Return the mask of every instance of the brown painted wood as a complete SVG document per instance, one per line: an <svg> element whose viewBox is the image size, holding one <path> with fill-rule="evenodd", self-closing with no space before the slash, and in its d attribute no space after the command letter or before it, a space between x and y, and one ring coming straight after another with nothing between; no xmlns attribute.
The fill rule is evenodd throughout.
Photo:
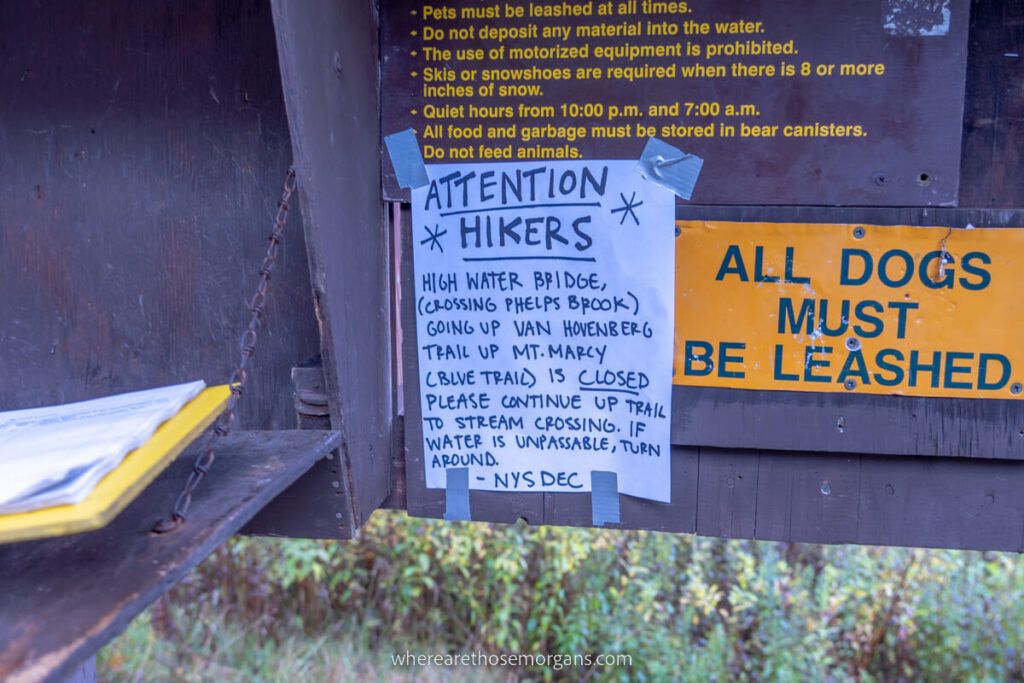
<svg viewBox="0 0 1024 683"><path fill-rule="evenodd" d="M1014 459L1024 459L1024 407L1018 401L1000 400L944 399L897 396L881 396L738 390L673 386L673 443L688 445L712 445L718 447L830 452Z"/></svg>
<svg viewBox="0 0 1024 683"><path fill-rule="evenodd" d="M805 542L824 543L848 543L857 541L858 516L860 501L860 478L861 458L832 454L790 454L761 451L760 455L757 482L756 539L781 541L797 539Z"/></svg>
<svg viewBox="0 0 1024 683"><path fill-rule="evenodd" d="M291 154L269 4L263 0L90 2L0 3L0 378L0 410L61 403L202 378L211 383L226 382L237 358L237 345ZM286 428L294 425L288 374L290 368L318 351L319 339L311 301L307 260L298 212L290 220L276 269L240 422L247 427Z"/></svg>
<svg viewBox="0 0 1024 683"><path fill-rule="evenodd" d="M338 452L329 454L256 514L241 531L246 534L264 536L329 539L350 538L357 527L353 520L352 499L349 477L345 476ZM308 365L292 369L293 395L298 426L301 430L330 430L330 421L325 376L317 358Z"/></svg>
<svg viewBox="0 0 1024 683"><path fill-rule="evenodd" d="M869 456L762 451L758 452L701 448L700 497L698 531L700 535L784 541L953 548L1021 552L1024 548L1024 502L1018 494L1024 483L1024 462L971 459ZM744 482L752 476L756 477L756 491Z"/></svg>
<svg viewBox="0 0 1024 683"><path fill-rule="evenodd" d="M972 2L961 162L960 206L975 207L1024 207L1024 179L1021 172L1024 167L1024 90L1019 86L1024 79L1024 4L1019 0L976 0Z"/></svg>
<svg viewBox="0 0 1024 683"><path fill-rule="evenodd" d="M756 532L756 519L759 464L759 452L750 450L726 450L702 448L700 452L696 532L701 535L729 538L753 538Z"/></svg>
<svg viewBox="0 0 1024 683"><path fill-rule="evenodd" d="M693 466L698 464L698 449L673 448L673 503L666 505L627 496L620 497L622 521L616 528L638 528L719 537L793 542L933 547L1020 552L1024 549L1024 502L1017 493L1024 487L1024 462L950 458L941 459L705 448L699 449L699 473ZM589 494L546 494L543 523L520 514L530 523L581 526L592 525ZM475 491L471 496L474 521L513 521L521 508L512 501ZM410 508L411 515L442 517L443 497L435 507Z"/></svg>
<svg viewBox="0 0 1024 683"><path fill-rule="evenodd" d="M767 222L790 222L891 225L912 225L962 228L969 224L979 227L1004 227L1015 228L1024 227L1024 208L940 208L904 207L824 207L772 206L721 206L683 205L676 207L676 220L709 220Z"/></svg>
<svg viewBox="0 0 1024 683"><path fill-rule="evenodd" d="M951 548L1021 552L1024 535L1024 502L1018 494L1024 484L1024 462L769 452L734 451L726 449L701 449L699 535L768 540ZM745 482L755 476L755 488Z"/></svg>
<svg viewBox="0 0 1024 683"><path fill-rule="evenodd" d="M864 458L862 460L860 509L857 542L864 544L924 546L1021 552L1024 535L1024 498L1020 495L1024 484L1024 462L969 460L948 461L923 458Z"/></svg>
<svg viewBox="0 0 1024 683"><path fill-rule="evenodd" d="M238 529L267 502L337 446L341 438L337 432L281 431L277 432L241 432L228 436L218 447L216 465L193 499L187 524L168 534L159 536L149 533L154 521L169 510L192 464L196 445L179 458L119 516L106 528L80 535L0 546L0 679L12 683L60 680L126 627L132 619Z"/></svg>
<svg viewBox="0 0 1024 683"><path fill-rule="evenodd" d="M241 531L248 535L297 538L334 539L350 539L358 527L354 523L350 502L353 498L349 479L345 476L338 453L334 451L315 464L289 487L259 510Z"/></svg>
<svg viewBox="0 0 1024 683"><path fill-rule="evenodd" d="M332 425L343 433L340 474L348 479L341 487L351 493L350 512L336 529L339 536L348 537L388 495L393 427L389 241L381 203L377 69L377 30L374 5L370 0L343 2L324 0L293 2L276 0L272 3L284 95L295 157L316 309L322 337L322 348ZM320 514L314 498L295 497L293 513L299 517Z"/></svg>

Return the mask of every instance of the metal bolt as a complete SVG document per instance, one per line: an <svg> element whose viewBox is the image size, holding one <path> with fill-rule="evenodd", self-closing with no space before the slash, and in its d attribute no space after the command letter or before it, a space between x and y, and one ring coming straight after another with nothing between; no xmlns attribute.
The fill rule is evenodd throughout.
<svg viewBox="0 0 1024 683"><path fill-rule="evenodd" d="M856 380L849 379L844 382L844 388L848 390L854 390L857 386Z"/></svg>
<svg viewBox="0 0 1024 683"><path fill-rule="evenodd" d="M826 496L830 495L831 491L832 491L830 483L827 479L821 483L820 490L822 494Z"/></svg>
<svg viewBox="0 0 1024 683"><path fill-rule="evenodd" d="M884 186L887 182L887 177L881 173L876 173L872 179L875 185L880 186Z"/></svg>
<svg viewBox="0 0 1024 683"><path fill-rule="evenodd" d="M1024 386L1019 382L1011 385L1010 390L1012 394L1016 395L1021 394L1022 390L1024 390Z"/></svg>
<svg viewBox="0 0 1024 683"><path fill-rule="evenodd" d="M866 233L865 229L861 226L854 227L853 234L854 238L858 239L862 239Z"/></svg>
<svg viewBox="0 0 1024 683"><path fill-rule="evenodd" d="M681 235L681 230L677 225L675 228L675 235L676 237L680 237Z"/></svg>
<svg viewBox="0 0 1024 683"><path fill-rule="evenodd" d="M852 337L846 338L845 344L846 348L851 351L857 351L861 349L861 343L858 338Z"/></svg>

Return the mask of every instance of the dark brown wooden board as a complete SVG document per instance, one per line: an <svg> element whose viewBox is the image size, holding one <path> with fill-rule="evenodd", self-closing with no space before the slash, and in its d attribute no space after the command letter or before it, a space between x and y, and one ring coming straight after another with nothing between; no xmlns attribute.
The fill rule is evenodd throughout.
<svg viewBox="0 0 1024 683"><path fill-rule="evenodd" d="M620 495L621 523L607 525L614 528L653 530L725 538L817 543L933 547L1024 552L1024 500L1017 494L1024 485L1024 462L953 458L902 457L681 447L672 448L673 493L671 503L665 504ZM470 491L472 520L511 523L522 519L532 524L592 526L590 494L519 494ZM421 484L415 491L410 487L409 511L412 515L439 518L444 514L444 490L423 489ZM533 506L543 501L543 514L537 517Z"/></svg>
<svg viewBox="0 0 1024 683"><path fill-rule="evenodd" d="M456 11L453 19L427 17L423 0L382 0L381 11L382 130L385 135L416 128L428 162L450 163L451 157L431 160L425 148L505 148L510 142L487 130L506 126L630 124L629 137L542 140L538 143L513 140L513 150L571 147L587 159L638 159L650 134L637 135L636 125L653 126L663 140L706 160L691 201L704 204L953 205L957 202L970 0L946 0L949 19L946 35L897 34L883 27L886 7L903 7L906 14L929 12L925 3L827 1L801 4L774 0L690 0L690 13L670 16L620 15L554 19L530 17L469 22L458 18L462 8L480 6L472 0L458 0L441 4ZM835 65L836 73L843 63L885 63L883 76L681 77L682 67L696 63L694 57L650 57L612 62L593 54L597 47L628 44L699 45L746 39L795 42L799 54L709 60L709 64L750 64ZM753 35L676 35L660 38L645 34L626 38L512 39L503 42L480 38L432 39L437 32L455 28L514 27L644 23L723 22L741 19L764 22L764 33ZM506 98L496 94L444 97L424 97L424 88L438 86L440 70L525 69L535 66L549 68L599 67L602 79L540 79L541 94ZM719 124L740 124L864 124L866 137L790 138L724 137L717 133ZM591 57L530 60L511 57L513 47L590 45ZM502 118L470 116L468 106L522 105L554 105L555 117L518 114ZM632 81L610 78L606 66L679 66L676 77L642 78ZM756 105L758 116L732 117L685 114L685 104ZM430 59L426 50L437 48L507 49L500 57ZM428 125L468 127L484 124L483 139L427 138ZM660 129L667 124L705 124L714 122L715 137L666 138ZM408 202L408 191L400 189L390 161L384 163L384 197ZM562 104L604 105L609 116L592 117L561 112ZM650 117L648 106L683 102L679 114ZM639 105L640 114L612 120L609 107ZM455 86L487 87L482 74L472 81L456 75ZM504 78L499 83L539 84L537 80Z"/></svg>
<svg viewBox="0 0 1024 683"><path fill-rule="evenodd" d="M696 534L729 538L753 538L756 532L756 512L758 488L759 454L755 451L744 450L712 451L701 449L698 468Z"/></svg>
<svg viewBox="0 0 1024 683"><path fill-rule="evenodd" d="M340 434L327 431L236 432L218 445L216 465L195 494L186 524L166 535L155 535L150 532L153 522L169 510L192 464L196 445L180 457L106 528L79 535L0 546L0 679L12 683L60 680L128 626L129 622L252 517L267 502L340 444Z"/></svg>
<svg viewBox="0 0 1024 683"><path fill-rule="evenodd" d="M357 528L352 519L350 482L344 473L343 464L337 453L333 453L315 464L287 489L271 501L248 522L241 532L249 535L279 537L329 539L337 540L351 538Z"/></svg>
<svg viewBox="0 0 1024 683"><path fill-rule="evenodd" d="M860 503L860 490L861 458L841 455L809 453L798 455L761 451L758 460L755 536L760 539L785 541L798 537L801 541L817 543L852 543L858 540L858 507Z"/></svg>
<svg viewBox="0 0 1024 683"><path fill-rule="evenodd" d="M1005 459L1024 459L1024 407L1016 400L943 399L899 396L879 396L720 389L675 386L673 390L673 444L723 447L835 452Z"/></svg>
<svg viewBox="0 0 1024 683"><path fill-rule="evenodd" d="M973 0L972 6L961 165L960 207L1024 207L1024 89L1019 87L1024 78L1024 4L1018 0Z"/></svg>
<svg viewBox="0 0 1024 683"><path fill-rule="evenodd" d="M336 453L332 453L316 464L297 481L268 504L253 517L241 531L246 534L284 537L329 539L350 538L355 525L352 519L351 495L349 477L344 475L341 460ZM305 430L330 430L330 421L325 378L321 365L292 368L293 394L298 428Z"/></svg>
<svg viewBox="0 0 1024 683"><path fill-rule="evenodd" d="M43 6L15 1L0 6L0 279L0 410L67 402L201 378L212 384L226 382L237 359L237 347L291 153L269 3L263 0L108 2L59 0ZM253 429L294 427L289 369L320 351L300 216L294 211L281 248L240 421Z"/></svg>
<svg viewBox="0 0 1024 683"><path fill-rule="evenodd" d="M782 541L959 548L1021 552L1024 547L1024 501L1017 493L1024 484L1024 462L771 452L700 448L699 488L713 504L698 509L698 534ZM740 483L740 474L745 482L755 475L756 486L732 497L720 495L723 488L733 491Z"/></svg>
<svg viewBox="0 0 1024 683"><path fill-rule="evenodd" d="M1001 461L943 461L919 458L894 458L882 460L864 457L861 464L860 499L856 539L858 543L885 545L911 545L929 547L952 547L980 550L1024 551L1024 498L1020 495L1024 482L1024 463Z"/></svg>
<svg viewBox="0 0 1024 683"><path fill-rule="evenodd" d="M343 433L340 470L350 508L337 523L337 534L349 537L388 496L395 410L392 399L392 356L389 241L380 198L379 101L375 2L368 0L345 2L322 0L295 2L274 0L272 4L284 94L295 158L316 311L322 337L322 349L332 425ZM315 496L296 496L289 512L300 520L320 513Z"/></svg>

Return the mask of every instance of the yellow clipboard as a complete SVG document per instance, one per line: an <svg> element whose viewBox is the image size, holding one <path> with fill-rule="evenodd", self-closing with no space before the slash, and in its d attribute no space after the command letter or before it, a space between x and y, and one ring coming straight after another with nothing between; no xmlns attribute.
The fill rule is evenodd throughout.
<svg viewBox="0 0 1024 683"><path fill-rule="evenodd" d="M145 444L127 454L121 463L101 480L85 500L78 504L57 506L21 513L0 515L0 543L5 543L72 534L96 529L106 525L119 513L147 486L197 437L225 410L230 391L227 385L207 388L187 404L174 416L162 424Z"/></svg>

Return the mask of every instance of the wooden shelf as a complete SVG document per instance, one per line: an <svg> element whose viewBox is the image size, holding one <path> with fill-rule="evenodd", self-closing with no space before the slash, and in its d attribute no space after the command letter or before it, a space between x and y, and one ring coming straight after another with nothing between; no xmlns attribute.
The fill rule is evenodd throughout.
<svg viewBox="0 0 1024 683"><path fill-rule="evenodd" d="M154 521L169 510L186 477L199 444L188 449L107 527L82 534L0 546L0 680L12 683L60 680L126 627L128 623L251 518L254 514L340 444L340 434L332 431L236 432L218 446L216 463L194 498L187 523L167 535L149 533Z"/></svg>

